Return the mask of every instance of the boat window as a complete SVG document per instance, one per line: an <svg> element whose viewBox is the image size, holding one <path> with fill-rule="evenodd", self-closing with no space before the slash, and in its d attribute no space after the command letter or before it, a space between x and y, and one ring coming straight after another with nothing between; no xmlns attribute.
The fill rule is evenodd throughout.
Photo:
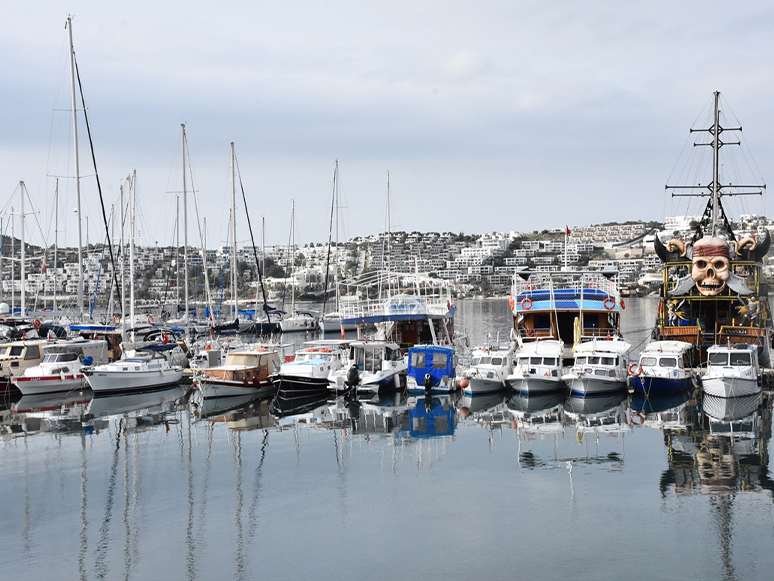
<svg viewBox="0 0 774 581"><path fill-rule="evenodd" d="M416 351L412 353L412 359L411 363L412 367L417 368L425 368L425 352L421 351Z"/></svg>
<svg viewBox="0 0 774 581"><path fill-rule="evenodd" d="M43 363L52 363L56 362L57 355L55 354L46 354L43 359Z"/></svg>
<svg viewBox="0 0 774 581"><path fill-rule="evenodd" d="M640 361L641 366L646 367L655 367L657 363L657 359L654 357L642 357Z"/></svg>
<svg viewBox="0 0 774 581"><path fill-rule="evenodd" d="M479 365L481 361L481 359L479 358L473 358L471 364L473 366Z"/></svg>
<svg viewBox="0 0 774 581"><path fill-rule="evenodd" d="M543 358L543 364L549 366L555 366L557 363L557 359L555 358Z"/></svg>
<svg viewBox="0 0 774 581"><path fill-rule="evenodd" d="M586 363L586 358L584 357L576 357L575 360L575 364L578 365L582 366L583 365Z"/></svg>
<svg viewBox="0 0 774 581"><path fill-rule="evenodd" d="M6 354L7 347L0 347L0 356L1 356Z"/></svg>
<svg viewBox="0 0 774 581"><path fill-rule="evenodd" d="M708 359L708 360L711 365L724 366L728 365L728 353L710 353Z"/></svg>
<svg viewBox="0 0 774 581"><path fill-rule="evenodd" d="M659 366L662 367L676 367L677 365L677 359L672 357L663 357L659 359Z"/></svg>
<svg viewBox="0 0 774 581"><path fill-rule="evenodd" d="M503 360L503 358L501 357L492 357L491 361L492 365L496 366L500 366L502 364Z"/></svg>
<svg viewBox="0 0 774 581"><path fill-rule="evenodd" d="M591 364L597 365L600 364L600 357L596 356L590 356L588 359L588 363Z"/></svg>
<svg viewBox="0 0 774 581"><path fill-rule="evenodd" d="M530 360L530 364L535 365L541 365L542 361L542 358L538 357L531 357Z"/></svg>
<svg viewBox="0 0 774 581"><path fill-rule="evenodd" d="M607 371L603 369L596 369L595 371L595 375L598 376L607 376Z"/></svg>
<svg viewBox="0 0 774 581"><path fill-rule="evenodd" d="M530 359L525 357L519 359L519 364L524 366L528 366L530 361Z"/></svg>
<svg viewBox="0 0 774 581"><path fill-rule="evenodd" d="M236 379L240 380L243 379L243 374L240 370L239 372L236 372Z"/></svg>
<svg viewBox="0 0 774 581"><path fill-rule="evenodd" d="M487 365L491 363L491 357L487 356L483 357L482 357L480 361L480 364L485 365Z"/></svg>
<svg viewBox="0 0 774 581"><path fill-rule="evenodd" d="M356 349L352 349L351 359L353 359L355 365L362 369L364 365L365 357L365 349L359 348L361 349Z"/></svg>
<svg viewBox="0 0 774 581"><path fill-rule="evenodd" d="M10 348L10 352L9 355L12 356L20 356L23 350L23 346L14 346Z"/></svg>
<svg viewBox="0 0 774 581"><path fill-rule="evenodd" d="M603 357L602 360L602 364L605 365L614 365L616 364L615 359L616 358L608 357Z"/></svg>
<svg viewBox="0 0 774 581"><path fill-rule="evenodd" d="M608 376L614 378L616 377L616 374L614 370L609 370L608 372Z"/></svg>
<svg viewBox="0 0 774 581"><path fill-rule="evenodd" d="M446 353L437 352L433 354L433 369L446 369L447 365L447 358Z"/></svg>
<svg viewBox="0 0 774 581"><path fill-rule="evenodd" d="M28 346L27 351L25 355L25 359L36 359L40 358L40 350L39 346L35 345L33 346Z"/></svg>
<svg viewBox="0 0 774 581"><path fill-rule="evenodd" d="M391 355L390 360L395 361L400 361L403 359L403 355L400 349L393 349L395 350L391 350ZM390 351L389 348L388 351Z"/></svg>
<svg viewBox="0 0 774 581"><path fill-rule="evenodd" d="M746 366L751 364L751 353L731 353L730 355L731 361L731 365Z"/></svg>

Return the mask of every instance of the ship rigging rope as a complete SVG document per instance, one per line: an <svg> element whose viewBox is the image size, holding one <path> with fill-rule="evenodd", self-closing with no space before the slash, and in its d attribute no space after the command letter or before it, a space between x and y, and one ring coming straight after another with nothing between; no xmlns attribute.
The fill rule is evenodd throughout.
<svg viewBox="0 0 774 581"><path fill-rule="evenodd" d="M326 272L325 277L323 298L322 313L323 317L325 314L325 309L327 301L330 261L332 233L334 213L334 209L336 202L336 195L335 195L337 176L337 171L334 174L333 192L331 208L331 216L329 228L328 251L326 261ZM337 262L336 268L338 271L338 260ZM337 248L337 257L338 255L338 246Z"/></svg>
<svg viewBox="0 0 774 581"><path fill-rule="evenodd" d="M115 288L119 288L118 284L117 273L111 240L110 239L108 224L103 196L97 168L92 136L85 103L78 65L74 50L73 51L73 60L75 64L75 68L83 110L86 128L89 141L91 154L100 201L100 203L109 251ZM78 252L82 252L81 248ZM82 272L79 276L83 276Z"/></svg>
<svg viewBox="0 0 774 581"><path fill-rule="evenodd" d="M258 258L249 214L244 189L241 178L241 173L236 155L234 154L235 163L240 182L240 188L242 195L246 213L250 235L252 247L262 293L263 297L263 309L266 314L268 323L271 324L270 315L270 309L267 302L266 293L262 277L262 274Z"/></svg>

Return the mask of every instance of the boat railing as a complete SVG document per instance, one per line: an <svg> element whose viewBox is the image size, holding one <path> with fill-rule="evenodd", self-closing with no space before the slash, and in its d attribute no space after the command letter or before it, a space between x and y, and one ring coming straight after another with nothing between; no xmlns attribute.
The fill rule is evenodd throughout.
<svg viewBox="0 0 774 581"><path fill-rule="evenodd" d="M579 293L585 290L601 291L617 299L619 293L617 284L614 276L609 278L601 272L567 273L545 273L531 272L526 280L518 273L514 275L512 285L512 296L516 298L525 294L529 296L532 292L545 291L574 291Z"/></svg>
<svg viewBox="0 0 774 581"><path fill-rule="evenodd" d="M450 298L444 295L405 295L388 299L368 299L341 305L341 314L343 319L364 318L368 317L398 315L429 315L442 316L448 313L451 305Z"/></svg>

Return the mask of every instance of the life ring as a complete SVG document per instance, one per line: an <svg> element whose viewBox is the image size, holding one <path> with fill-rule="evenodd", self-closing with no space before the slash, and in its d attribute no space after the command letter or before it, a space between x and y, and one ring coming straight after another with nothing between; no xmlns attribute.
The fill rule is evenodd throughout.
<svg viewBox="0 0 774 581"><path fill-rule="evenodd" d="M535 332L534 329L531 328L526 330L527 331L526 333L528 337L534 337Z"/></svg>
<svg viewBox="0 0 774 581"><path fill-rule="evenodd" d="M212 347L210 344L207 344L205 348L206 351L210 351Z"/></svg>
<svg viewBox="0 0 774 581"><path fill-rule="evenodd" d="M515 306L515 304L512 294L509 298L509 307L511 311L513 311Z"/></svg>
<svg viewBox="0 0 774 581"><path fill-rule="evenodd" d="M531 299L529 297L525 297L521 300L520 304L522 308L522 309L527 310L531 309L532 303Z"/></svg>
<svg viewBox="0 0 774 581"><path fill-rule="evenodd" d="M451 309L451 305L449 300L448 299L446 303L447 311L450 311Z"/></svg>
<svg viewBox="0 0 774 581"><path fill-rule="evenodd" d="M147 320L147 321L149 325L153 325L154 324L154 320L152 316L153 315L148 315Z"/></svg>
<svg viewBox="0 0 774 581"><path fill-rule="evenodd" d="M535 286L533 282L527 282L526 285L527 290L531 291L535 289Z"/></svg>
<svg viewBox="0 0 774 581"><path fill-rule="evenodd" d="M630 414L629 420L630 424L634 425L641 426L644 424L644 418L641 413L638 412L634 412ZM634 421L636 417L637 419L638 417L638 421Z"/></svg>
<svg viewBox="0 0 774 581"><path fill-rule="evenodd" d="M642 365L638 362L633 362L628 366L627 370L629 374L634 377L639 377L642 372Z"/></svg>
<svg viewBox="0 0 774 581"><path fill-rule="evenodd" d="M621 298L620 301L620 305L621 309L625 309L626 308L625 303L623 298Z"/></svg>
<svg viewBox="0 0 774 581"><path fill-rule="evenodd" d="M39 330L41 327L41 322L38 318L33 321L33 325L36 330Z"/></svg>
<svg viewBox="0 0 774 581"><path fill-rule="evenodd" d="M613 298L607 296L603 302L603 304L604 308L609 311L613 310L615 306L615 302Z"/></svg>
<svg viewBox="0 0 774 581"><path fill-rule="evenodd" d="M114 324L117 325L121 322L121 316L117 314L113 317Z"/></svg>

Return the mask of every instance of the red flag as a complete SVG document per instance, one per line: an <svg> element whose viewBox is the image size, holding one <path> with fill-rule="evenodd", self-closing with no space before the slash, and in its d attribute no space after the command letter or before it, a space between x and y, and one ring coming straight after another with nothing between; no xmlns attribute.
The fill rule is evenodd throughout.
<svg viewBox="0 0 774 581"><path fill-rule="evenodd" d="M566 234L568 237L571 233L571 231L567 225L566 226Z"/></svg>

